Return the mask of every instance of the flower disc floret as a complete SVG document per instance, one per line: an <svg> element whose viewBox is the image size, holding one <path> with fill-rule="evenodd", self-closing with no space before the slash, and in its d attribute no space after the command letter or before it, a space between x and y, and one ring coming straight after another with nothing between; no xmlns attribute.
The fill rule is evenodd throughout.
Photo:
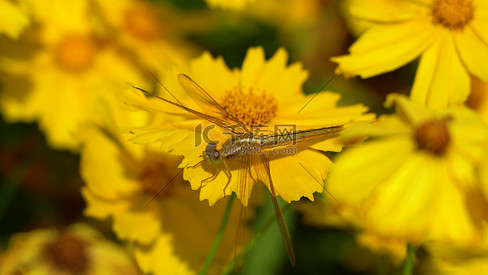
<svg viewBox="0 0 488 275"><path fill-rule="evenodd" d="M447 123L447 119L436 119L425 122L418 127L415 131L414 137L419 150L425 150L429 152L439 156L445 153L451 140L449 131Z"/></svg>
<svg viewBox="0 0 488 275"><path fill-rule="evenodd" d="M278 109L278 105L274 96L263 91L256 91L251 87L247 93L243 93L236 88L228 91L225 96L222 102L223 108L231 115L238 120L249 126L267 124L275 117Z"/></svg>
<svg viewBox="0 0 488 275"><path fill-rule="evenodd" d="M94 60L97 47L95 42L93 38L89 36L83 35L74 34L66 37L62 40L58 46L56 54L57 61L60 67L67 70L72 71L78 72L86 69L90 67Z"/></svg>
<svg viewBox="0 0 488 275"><path fill-rule="evenodd" d="M473 4L471 0L436 0L433 4L432 12L433 14L434 22L442 25L450 29L461 29L473 19L474 15L474 9Z"/></svg>
<svg viewBox="0 0 488 275"><path fill-rule="evenodd" d="M89 263L86 250L85 245L82 240L75 236L69 235L60 235L57 239L50 243L47 243L44 247L45 254L57 268L76 274L78 273L82 273L86 271Z"/></svg>
<svg viewBox="0 0 488 275"><path fill-rule="evenodd" d="M126 10L124 20L124 26L128 33L142 40L149 41L155 40L160 36L161 32L161 23L158 18L156 14L151 6L145 2L134 2L131 7Z"/></svg>

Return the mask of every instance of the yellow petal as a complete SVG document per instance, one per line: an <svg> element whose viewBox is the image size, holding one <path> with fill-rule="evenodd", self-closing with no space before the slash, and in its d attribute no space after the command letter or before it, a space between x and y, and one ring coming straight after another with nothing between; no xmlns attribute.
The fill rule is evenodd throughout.
<svg viewBox="0 0 488 275"><path fill-rule="evenodd" d="M196 59L191 62L191 69L188 75L195 81L219 103L221 97L225 96L225 92L238 84L238 73L234 70L230 70L225 63L222 57L213 58L207 51L202 56Z"/></svg>
<svg viewBox="0 0 488 275"><path fill-rule="evenodd" d="M345 129L342 134L342 139L346 141L346 143L349 141L354 141L360 138L369 137L379 137L393 135L408 135L411 131L409 125L402 119L400 119L396 116L383 115L378 118L378 120L370 124L355 125L351 127Z"/></svg>
<svg viewBox="0 0 488 275"><path fill-rule="evenodd" d="M82 149L81 166L81 174L88 188L97 195L101 195L105 199L116 199L140 190L141 188L137 178L132 178L128 177L128 169L134 169L133 172L137 172L138 167L128 163L128 161L136 162L129 155L125 153L124 149L119 147L115 141L109 139L107 135L93 127L87 127L85 131L86 138Z"/></svg>
<svg viewBox="0 0 488 275"><path fill-rule="evenodd" d="M411 156L405 164L398 167L382 185L370 207L367 219L368 226L376 228L383 234L402 236L416 242L422 239L433 239L462 242L473 242L478 236L469 212L465 205L464 196L449 177L446 168L438 158L428 154L418 153ZM386 213L395 213L395 215L389 215Z"/></svg>
<svg viewBox="0 0 488 275"><path fill-rule="evenodd" d="M223 199L210 207L207 202L198 201L198 192L191 190L187 184L183 184L174 190L173 194L164 198L161 202L161 206L164 211L162 217L163 222L162 226L162 230L172 236L170 245L174 250L174 255L188 263L193 270L199 270L208 252L217 233L227 201L227 199ZM239 217L239 213L241 204L238 200L234 200L234 205L224 235L224 239L215 258L213 266L228 263L233 257L233 251L236 245L235 240ZM239 230L244 230L243 234L249 234L244 226ZM160 257L155 250L154 252L156 257ZM193 249L185 249L191 247Z"/></svg>
<svg viewBox="0 0 488 275"><path fill-rule="evenodd" d="M476 186L473 186L476 181L474 181L475 177L475 168L472 164L471 159L467 158L458 152L454 152L448 155L445 163L449 176L456 185L460 189L474 188Z"/></svg>
<svg viewBox="0 0 488 275"><path fill-rule="evenodd" d="M273 158L274 151L269 152L272 159L270 162L271 175L277 195L287 202L296 201L303 197L313 200L313 193L323 191L324 182L328 172L332 166L332 162L325 155L313 150L300 150L296 155ZM290 177L290 171L293 171L293 177Z"/></svg>
<svg viewBox="0 0 488 275"><path fill-rule="evenodd" d="M144 273L163 274L178 274L185 275L187 274L192 275L197 273L190 269L187 263L177 257L176 257L172 243L172 239L170 234L160 234L154 244L150 249L137 249L135 252L135 256L139 265Z"/></svg>
<svg viewBox="0 0 488 275"><path fill-rule="evenodd" d="M0 33L5 33L12 38L17 39L23 29L29 24L29 18L17 7L12 3L8 1L0 1Z"/></svg>
<svg viewBox="0 0 488 275"><path fill-rule="evenodd" d="M151 126L144 126L142 127L132 128L129 130L124 130L136 135L130 140L133 142L139 144L146 144L161 141L163 141L168 144L164 144L165 148L171 148L170 144L172 145L189 138L193 138L194 134L191 130L183 129L176 129L173 127Z"/></svg>
<svg viewBox="0 0 488 275"><path fill-rule="evenodd" d="M265 63L260 74L256 80L257 84L253 87L261 88L268 93L274 94L279 104L286 102L291 98L295 98L302 95L301 90L304 82L308 76L308 72L302 69L302 63L295 63L287 66L288 54L283 48L279 48L275 54Z"/></svg>
<svg viewBox="0 0 488 275"><path fill-rule="evenodd" d="M396 23L405 21L421 15L425 15L429 13L428 5L423 6L416 3L411 3L414 1L402 1L380 0L371 0L367 1L361 0L347 0L350 15L357 19L369 21L376 23ZM432 2L427 0L423 2Z"/></svg>
<svg viewBox="0 0 488 275"><path fill-rule="evenodd" d="M470 90L470 76L461 62L455 47L452 35L447 29L441 29L441 34L436 42L430 47L425 52L422 56L420 62L411 94L412 99L422 104L435 109L443 108L463 102L466 100Z"/></svg>
<svg viewBox="0 0 488 275"><path fill-rule="evenodd" d="M87 216L92 217L100 219L105 219L109 217L115 213L122 211L128 207L128 202L121 200L108 200L91 192L91 190L87 188L82 188L81 192L87 204L87 206L83 213Z"/></svg>
<svg viewBox="0 0 488 275"><path fill-rule="evenodd" d="M478 14L475 15L475 17L471 23L470 21L469 27L478 37L480 39L486 44L484 45L488 44L488 12L485 12L487 13L483 15L483 18L478 18Z"/></svg>
<svg viewBox="0 0 488 275"><path fill-rule="evenodd" d="M225 196L231 195L233 192L237 193L239 198L244 205L246 205L250 195L250 193L246 193L238 192L243 184L240 178L240 170L244 170L242 165L239 163L230 162L229 164L232 176L228 184L229 178L222 170L211 182L201 182L204 180L213 176L216 172L217 167L213 167L205 162L201 166L193 168L185 168L184 179L190 181L193 190L200 189L200 200L208 199L210 207L213 205L219 200ZM254 182L248 178L246 187L249 191L253 189ZM244 198L240 196L244 194Z"/></svg>
<svg viewBox="0 0 488 275"><path fill-rule="evenodd" d="M349 149L338 156L336 164L329 177L327 184L329 190L334 197L336 197L339 203L356 204L360 203L370 196L379 185L399 166L403 163L414 148L409 136L398 136L382 140L381 139L368 142Z"/></svg>
<svg viewBox="0 0 488 275"><path fill-rule="evenodd" d="M473 111L464 107L460 108L451 108L451 112L448 113L454 118L449 123L449 127L452 139L452 149L461 155L470 159L471 162L478 163L487 156L486 150L488 147L488 129L479 116Z"/></svg>
<svg viewBox="0 0 488 275"><path fill-rule="evenodd" d="M90 262L94 262L91 266L89 273L94 274L107 274L115 272L120 272L122 269L124 274L139 274L141 271L127 251L116 245L115 243L106 241L98 241L96 245L92 245L89 252L90 256Z"/></svg>
<svg viewBox="0 0 488 275"><path fill-rule="evenodd" d="M43 1L33 0L25 0L25 4L30 8L32 13L36 20L43 23L44 27L41 32L40 31L44 43L54 45L64 35L68 32L83 33L87 33L91 26L87 16L89 4L85 1L81 0L68 1L56 0L51 1L49 5L46 5ZM72 11L69 13L65 12L68 10Z"/></svg>
<svg viewBox="0 0 488 275"><path fill-rule="evenodd" d="M395 112L401 120L408 123L412 126L416 126L436 116L435 112L417 103L412 101L404 95L392 93L387 96L387 100L385 102L385 107L391 107L395 104L396 108Z"/></svg>
<svg viewBox="0 0 488 275"><path fill-rule="evenodd" d="M479 39L479 37L473 31L470 27L465 27L462 32L456 33L454 34L454 38L456 46L457 52L459 53L464 64L470 72L486 82L488 82L488 62L486 62L488 59L488 44Z"/></svg>
<svg viewBox="0 0 488 275"><path fill-rule="evenodd" d="M273 121L274 124L297 124L297 129L302 129L319 128L329 126L345 125L354 121L362 121L370 119L369 115L361 115L369 109L365 106L360 104L345 106L337 106L337 103L340 98L339 94L331 92L322 92L317 94L299 98L295 98L286 104L287 108L283 110L280 110L277 116Z"/></svg>
<svg viewBox="0 0 488 275"><path fill-rule="evenodd" d="M263 47L256 47L248 49L247 53L242 65L241 74L241 80L243 86L248 87L256 85L260 77L262 70L266 63L265 55Z"/></svg>
<svg viewBox="0 0 488 275"><path fill-rule="evenodd" d="M397 24L380 25L371 28L362 35L350 48L350 55L335 57L331 59L334 62L338 63L337 73L342 73L346 75L359 75L363 78L371 77L376 75L394 70L408 63L421 54L425 48L429 46L436 37L436 29L431 22L431 17L423 17L421 18Z"/></svg>
<svg viewBox="0 0 488 275"><path fill-rule="evenodd" d="M342 149L344 145L341 139L341 138L338 137L334 138L328 138L321 141L310 143L310 148L326 152L340 152Z"/></svg>
<svg viewBox="0 0 488 275"><path fill-rule="evenodd" d="M146 206L151 209L146 209L141 206L145 205L141 203L113 214L113 229L121 239L136 240L144 244L150 244L156 239L161 230L161 224L160 211L156 203Z"/></svg>

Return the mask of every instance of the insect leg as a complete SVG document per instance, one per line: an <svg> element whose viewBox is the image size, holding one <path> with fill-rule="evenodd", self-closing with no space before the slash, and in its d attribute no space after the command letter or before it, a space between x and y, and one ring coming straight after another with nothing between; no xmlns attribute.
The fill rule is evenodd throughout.
<svg viewBox="0 0 488 275"><path fill-rule="evenodd" d="M203 160L199 162L194 165L190 166L186 166L189 168L195 168L201 165L205 160Z"/></svg>
<svg viewBox="0 0 488 275"><path fill-rule="evenodd" d="M201 183L200 190L203 186L204 188L207 184L209 182L213 181L218 175L221 170L221 169L219 166L211 176L207 178L202 180Z"/></svg>
<svg viewBox="0 0 488 275"><path fill-rule="evenodd" d="M225 191L230 183L232 178L232 174L231 173L228 165L225 159L223 159L224 169L224 171L228 178L228 180L223 190L223 193L224 197L226 196Z"/></svg>

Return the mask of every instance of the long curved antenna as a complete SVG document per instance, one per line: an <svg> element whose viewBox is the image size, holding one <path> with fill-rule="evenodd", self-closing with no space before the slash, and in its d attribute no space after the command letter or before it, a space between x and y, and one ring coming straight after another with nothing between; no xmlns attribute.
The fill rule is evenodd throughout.
<svg viewBox="0 0 488 275"><path fill-rule="evenodd" d="M144 209L161 193L178 175L185 169L187 165L185 167L181 168L177 174L165 185L161 188L159 192L147 203L146 204L143 208Z"/></svg>

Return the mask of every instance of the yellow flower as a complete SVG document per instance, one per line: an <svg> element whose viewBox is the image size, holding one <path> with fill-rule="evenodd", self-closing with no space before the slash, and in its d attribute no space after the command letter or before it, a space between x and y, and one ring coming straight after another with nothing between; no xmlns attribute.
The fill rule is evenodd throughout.
<svg viewBox="0 0 488 275"><path fill-rule="evenodd" d="M218 8L231 9L240 10L242 9L247 5L256 1L257 0L206 0L207 4L211 7L214 8Z"/></svg>
<svg viewBox="0 0 488 275"><path fill-rule="evenodd" d="M188 69L184 71L206 90L232 116L238 119L249 128L253 125L266 125L260 128L262 134L277 132L282 127L296 126L297 130L343 125L355 120L371 119L371 116L362 116L367 109L361 105L342 107L335 106L340 96L331 92L322 92L312 100L313 95L305 96L300 89L308 74L297 63L287 66L287 54L282 48L267 62L262 48L250 48L248 52L241 70L229 70L222 58L213 58L207 53L192 61ZM169 105L159 99L148 99L139 93L125 95L128 103L147 111L173 114L173 119L178 121L159 126L138 127L130 130L136 136L131 140L136 143L149 143L161 141L163 149L185 157L179 167L185 167L184 178L191 182L192 190L200 189L200 200L208 199L211 206L226 195L236 192L243 205L247 205L254 181L249 178L246 192L237 192L241 188L239 174L244 171L244 164L239 161L229 161L231 177L223 172L217 174L216 178L207 184L202 184L203 180L210 178L215 172L205 164L194 166L203 161L202 154L210 140L223 144L230 136L225 129L218 127L212 128L209 122ZM315 144L307 143L299 144L295 147L288 147L282 155L283 150L275 150L269 153L271 174L277 194L288 202L299 200L302 196L313 200L313 192L322 192L323 188L321 184L332 164L328 158L317 150L338 152L343 148L336 138L318 140ZM169 91L188 107L198 110L199 106L183 96L182 88L177 81L177 71L173 76L163 80ZM208 139L201 140L201 131L208 132Z"/></svg>
<svg viewBox="0 0 488 275"><path fill-rule="evenodd" d="M76 136L79 125L87 121L94 121L98 119L95 107L102 97L109 96L126 86L126 82L143 83L138 71L114 48L106 44L106 37L99 36L97 33L101 26L94 23L95 14L91 13L89 2L80 0L70 1L54 1L47 3L43 1L25 0L26 6L30 8L34 20L40 24L37 34L38 41L30 44L38 43L42 46L23 59L11 58L0 60L0 68L9 74L9 78L5 81L0 101L2 111L6 120L11 122L22 121L30 122L39 121L40 127L46 134L48 143L56 148L78 149L79 141ZM18 41L20 48L31 41ZM27 83L19 89L19 82Z"/></svg>
<svg viewBox="0 0 488 275"><path fill-rule="evenodd" d="M19 233L10 238L9 247L6 253L0 256L0 274L8 275L19 274L96 274L125 274L129 275L141 273L133 260L126 251L117 245L106 240L100 233L85 225L81 224L75 224L63 230L45 229L40 229L26 233Z"/></svg>
<svg viewBox="0 0 488 275"><path fill-rule="evenodd" d="M387 105L396 104L396 114L381 116L376 123L370 126L350 128L349 133L343 133L348 138L356 138L365 133L372 139L341 154L337 159L335 169L330 173L328 189L341 204L355 208L365 227L381 235L401 238L417 244L427 240L438 240L462 243L474 243L479 240L482 220L488 217L484 206L485 199L477 176L479 167L486 155L488 146L488 129L474 112L463 106L439 111L434 111L410 101L404 96L393 94L388 97Z"/></svg>
<svg viewBox="0 0 488 275"><path fill-rule="evenodd" d="M14 39L18 37L22 31L30 22L28 16L15 4L10 1L6 0L0 0L0 34L3 33Z"/></svg>
<svg viewBox="0 0 488 275"><path fill-rule="evenodd" d="M481 0L425 0L419 1L395 0L367 0L357 4L355 0L350 3L349 10L352 16L363 20L377 22L366 31L350 48L350 55L336 57L331 60L338 63L337 73L342 73L351 76L357 75L366 78L394 70L421 56L411 95L412 99L432 108L442 108L462 102L466 100L470 91L470 73L488 82L488 48L488 2Z"/></svg>
<svg viewBox="0 0 488 275"><path fill-rule="evenodd" d="M87 185L81 190L87 204L85 215L100 219L111 218L113 230L119 238L134 244L133 248L137 262L145 273L158 274L196 274L200 269L214 239L225 207L225 202L221 202L213 208L200 201L197 194L191 190L188 184L182 180L181 174L177 166L182 158L161 153L158 146L137 145L127 141L127 137L120 133L119 125L144 125L150 122L158 123L158 119L141 112L124 112L116 101L106 101L106 107L98 110L105 119L104 124L96 127L88 126L84 128L83 143L81 154L81 173ZM235 236L238 213L234 213L228 224L229 228L212 267L217 270L232 259L235 245Z"/></svg>

